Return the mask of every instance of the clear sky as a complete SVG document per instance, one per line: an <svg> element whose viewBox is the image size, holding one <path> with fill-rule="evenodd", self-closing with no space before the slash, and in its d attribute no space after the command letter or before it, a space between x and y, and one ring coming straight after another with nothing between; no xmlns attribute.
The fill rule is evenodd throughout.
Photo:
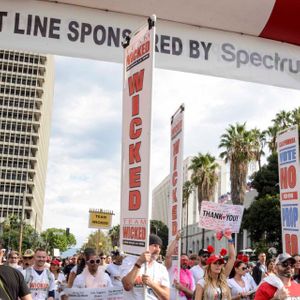
<svg viewBox="0 0 300 300"><path fill-rule="evenodd" d="M44 214L44 229L51 227L64 228L69 227L80 246L93 230L88 228L88 208L110 209L115 212L113 223L118 225L120 214L119 208L120 198L122 107L122 82L123 72L122 65L83 59L76 59L56 56L55 60L56 74L47 178ZM152 115L151 190L169 173L170 118L180 104L185 103L185 136L184 157L208 152L216 156L220 153L218 147L220 136L229 124L246 121L248 129L256 127L264 129L271 125L271 121L280 110L291 110L300 105L300 91L214 77L156 69L154 75L154 88L152 108Z"/></svg>

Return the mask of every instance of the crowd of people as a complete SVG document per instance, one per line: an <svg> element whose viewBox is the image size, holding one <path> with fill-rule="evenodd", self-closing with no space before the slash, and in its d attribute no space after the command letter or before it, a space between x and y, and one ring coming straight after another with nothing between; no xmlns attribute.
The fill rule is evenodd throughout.
<svg viewBox="0 0 300 300"><path fill-rule="evenodd" d="M0 299L9 300L21 299L26 300L44 300L69 299L65 288L123 288L124 299L140 300L145 299L153 300L157 299L164 300L174 299L185 300L239 300L300 299L300 255L292 256L286 253L281 254L268 260L265 253L258 253L258 261L254 263L249 261L249 256L242 254L236 254L232 237L230 233L224 233L224 237L227 239L228 249L222 249L218 254L211 245L204 249L200 249L198 253L184 254L180 256L179 270L175 259L180 241L180 233L178 233L175 240L169 245L164 262L159 259L162 245L162 241L156 234L151 234L149 238L149 250L138 256L127 256L117 250L106 255L102 252L98 253L93 248L86 248L83 252L63 260L58 257L50 258L44 249L27 249L20 258L17 251L10 251L4 261L4 252L0 251Z"/></svg>

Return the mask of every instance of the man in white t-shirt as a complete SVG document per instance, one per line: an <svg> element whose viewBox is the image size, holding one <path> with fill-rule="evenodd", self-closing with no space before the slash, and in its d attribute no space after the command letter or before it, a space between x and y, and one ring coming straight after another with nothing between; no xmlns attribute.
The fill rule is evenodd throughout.
<svg viewBox="0 0 300 300"><path fill-rule="evenodd" d="M124 258L124 254L119 252L118 250L114 252L113 251L112 263L110 263L107 267L105 271L110 277L112 283L114 287L123 287L123 285L121 281L122 269L122 263Z"/></svg>
<svg viewBox="0 0 300 300"><path fill-rule="evenodd" d="M162 240L155 234L151 234L149 242L149 250L141 254L135 262L134 266L132 267L130 271L125 273L126 274L122 279L123 286L125 290L124 295L124 299L139 300L144 300L144 290L146 291L146 300L169 300L170 294L170 285L168 273L166 267L156 261L160 253L162 244ZM126 265L126 258L122 264ZM145 272L145 264L147 264L147 269Z"/></svg>
<svg viewBox="0 0 300 300"><path fill-rule="evenodd" d="M25 281L29 288L32 295L32 300L54 300L55 292L55 282L54 275L50 271L45 265L47 258L47 254L45 250L40 248L35 251L34 260L34 265L22 271Z"/></svg>
<svg viewBox="0 0 300 300"><path fill-rule="evenodd" d="M206 249L200 249L198 254L199 260L199 264L191 268L190 271L192 272L194 279L195 283L196 283L201 279L203 279L204 275L204 269L206 265L206 262L210 255L209 251Z"/></svg>

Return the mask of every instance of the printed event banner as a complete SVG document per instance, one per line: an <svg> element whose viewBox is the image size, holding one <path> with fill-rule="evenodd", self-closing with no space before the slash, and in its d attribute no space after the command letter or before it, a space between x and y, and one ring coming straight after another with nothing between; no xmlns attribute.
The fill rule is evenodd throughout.
<svg viewBox="0 0 300 300"><path fill-rule="evenodd" d="M148 242L151 201L149 194L150 162L151 122L152 79L153 75L155 25L149 29L149 24L146 24L134 34L124 52L124 74L123 99L122 151L121 208L120 235L120 243L123 251L132 254L140 254L148 248Z"/></svg>
<svg viewBox="0 0 300 300"><path fill-rule="evenodd" d="M201 206L200 218L199 223L199 227L212 230L219 231L229 230L234 233L238 233L240 229L241 222L243 214L244 206L240 205L233 205L216 203L208 201L202 201Z"/></svg>
<svg viewBox="0 0 300 300"><path fill-rule="evenodd" d="M170 155L170 181L169 194L168 217L169 239L169 243L175 239L178 231L181 229L182 209L182 199L183 177L183 153L184 131L183 133L184 125L184 105L181 105L180 107L171 118L171 132Z"/></svg>
<svg viewBox="0 0 300 300"><path fill-rule="evenodd" d="M300 88L299 80L300 68L300 46L268 40L262 38L215 30L168 21L158 20L155 46L157 67L172 70L211 75L298 89ZM125 36L145 21L142 17L87 8L79 6L41 1L7 0L0 0L0 49L11 49L50 54L87 58L122 63L122 49L121 42Z"/></svg>
<svg viewBox="0 0 300 300"><path fill-rule="evenodd" d="M69 288L65 289L64 289L63 293L64 295L68 295L68 300L80 300L84 299L93 300L123 300L123 288Z"/></svg>
<svg viewBox="0 0 300 300"><path fill-rule="evenodd" d="M299 253L300 230L299 219L299 195L300 191L299 174L300 169L299 166L299 136L298 127L297 125L279 133L278 132L277 139L278 163L279 172L280 190L281 213L282 239L283 251L291 254L291 255Z"/></svg>

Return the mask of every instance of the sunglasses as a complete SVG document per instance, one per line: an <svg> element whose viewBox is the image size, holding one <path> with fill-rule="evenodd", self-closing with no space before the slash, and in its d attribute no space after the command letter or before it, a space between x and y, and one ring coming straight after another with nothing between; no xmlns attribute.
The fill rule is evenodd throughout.
<svg viewBox="0 0 300 300"><path fill-rule="evenodd" d="M105 257L100 257L102 260L107 258Z"/></svg>
<svg viewBox="0 0 300 300"><path fill-rule="evenodd" d="M91 259L91 260L86 261L90 264L96 264L94 263L98 264L102 261L100 259L96 259L96 260Z"/></svg>
<svg viewBox="0 0 300 300"><path fill-rule="evenodd" d="M280 264L282 267L286 268L290 266L292 268L296 267L295 266L295 264L291 262L287 262L289 261L285 262L284 262Z"/></svg>
<svg viewBox="0 0 300 300"><path fill-rule="evenodd" d="M224 262L220 261L217 261L212 264L216 265L224 265Z"/></svg>
<svg viewBox="0 0 300 300"><path fill-rule="evenodd" d="M248 267L242 267L243 272L244 271L248 269Z"/></svg>
<svg viewBox="0 0 300 300"><path fill-rule="evenodd" d="M206 258L207 258L211 255L207 254L203 254L205 255L201 255L201 257Z"/></svg>

